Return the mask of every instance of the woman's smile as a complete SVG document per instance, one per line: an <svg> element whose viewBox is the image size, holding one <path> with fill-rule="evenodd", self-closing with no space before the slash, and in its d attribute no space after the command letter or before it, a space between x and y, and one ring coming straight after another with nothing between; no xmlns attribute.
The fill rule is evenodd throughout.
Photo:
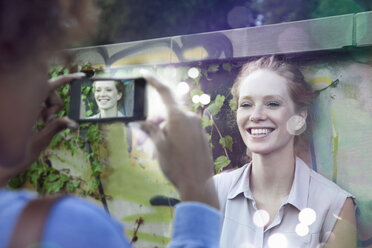
<svg viewBox="0 0 372 248"><path fill-rule="evenodd" d="M266 154L274 151L293 142L294 136L287 132L287 122L295 113L295 105L291 99L287 87L286 79L274 72L267 70L257 70L248 76L242 83L240 87L237 115L237 122L243 140L251 152Z"/></svg>

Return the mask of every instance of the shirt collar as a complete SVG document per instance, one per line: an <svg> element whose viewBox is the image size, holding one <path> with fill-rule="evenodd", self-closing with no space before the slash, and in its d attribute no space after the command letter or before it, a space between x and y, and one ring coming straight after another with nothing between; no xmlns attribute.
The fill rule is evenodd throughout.
<svg viewBox="0 0 372 248"><path fill-rule="evenodd" d="M309 189L310 170L303 160L297 157L296 156L296 160L295 173L293 183L289 194L286 202L296 207L300 211L307 206L308 193ZM243 193L246 198L253 200L253 196L250 190L249 176L251 172L251 162L243 167L243 173L237 178L228 194L228 199L232 199L239 195Z"/></svg>
<svg viewBox="0 0 372 248"><path fill-rule="evenodd" d="M249 184L250 185L249 181L251 170L251 164L253 163L251 163L244 165L241 169L244 171L240 175L235 181L228 195L228 199L232 199L239 195L243 193L246 198L253 200L253 196L250 190Z"/></svg>
<svg viewBox="0 0 372 248"><path fill-rule="evenodd" d="M286 202L296 207L300 211L307 206L308 194L309 189L310 173L310 169L306 164L304 161L297 157L296 158L296 162L295 173L293 182L289 195Z"/></svg>

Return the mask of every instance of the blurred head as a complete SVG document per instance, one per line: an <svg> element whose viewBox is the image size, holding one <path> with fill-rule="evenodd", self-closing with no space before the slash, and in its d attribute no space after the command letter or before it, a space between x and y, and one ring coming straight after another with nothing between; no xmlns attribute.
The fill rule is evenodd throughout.
<svg viewBox="0 0 372 248"><path fill-rule="evenodd" d="M237 107L237 121L240 133L245 143L250 151L265 153L284 146L293 144L297 146L306 141L309 134L312 120L311 108L314 96L312 88L305 81L303 75L297 67L271 56L272 57L263 57L259 59L248 63L243 66L232 89L233 98Z"/></svg>
<svg viewBox="0 0 372 248"><path fill-rule="evenodd" d="M66 48L68 44L87 34L96 16L94 8L89 0L81 0L77 1L71 0L13 0L0 2L0 92L0 165L11 165L16 163L24 157L33 126L37 120L42 104L45 100L48 93L47 82L48 78L47 71L47 62L59 50Z"/></svg>
<svg viewBox="0 0 372 248"><path fill-rule="evenodd" d="M119 81L95 81L93 85L94 89L94 95L97 105L100 110L106 110L111 109L115 107L121 106L123 99L124 91L122 83Z"/></svg>

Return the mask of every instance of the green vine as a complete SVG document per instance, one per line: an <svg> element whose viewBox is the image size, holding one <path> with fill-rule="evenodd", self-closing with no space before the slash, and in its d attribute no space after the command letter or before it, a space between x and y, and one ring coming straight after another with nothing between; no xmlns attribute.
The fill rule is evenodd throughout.
<svg viewBox="0 0 372 248"><path fill-rule="evenodd" d="M54 137L51 142L48 149L42 153L38 160L33 163L28 169L11 179L7 186L11 188L18 188L23 187L25 183L29 183L41 194L50 194L62 192L74 193L83 196L89 195L98 199L101 196L98 191L100 181L98 179L103 167L101 160L101 152L100 146L104 141L101 128L98 124L88 123L80 125L79 129L75 130L67 129L61 132ZM49 158L53 149L63 148L71 153L73 157L77 149L83 150L86 154L86 159L90 162L91 168L91 173L92 181L88 188L82 187L82 183L87 183L79 177L70 176L69 169L58 170L53 167ZM81 66L74 66L70 68L60 66L54 67L50 67L49 72L50 78L54 78L61 75L65 75L71 72L82 71L89 71L93 68L88 64ZM68 115L70 99L70 86L66 85L56 90L64 102L64 109L59 112L55 118ZM45 126L46 123L40 122L35 125L35 129L40 130ZM84 90L88 91L92 89L86 87Z"/></svg>
<svg viewBox="0 0 372 248"><path fill-rule="evenodd" d="M209 128L210 131L206 134L210 142L210 146L214 149L214 144L212 143L213 131L216 130L219 140L219 142L225 154L218 157L214 160L215 170L218 173L231 164L229 153L233 151L232 147L234 143L232 137L229 135L223 135L214 118L216 116L220 113L222 108L226 103L226 97L222 95L217 94L214 100L208 104L204 105L200 103L192 103L191 107L192 111L200 114L203 128ZM233 67L237 67L241 65L235 65L231 63L223 63L222 66L219 64L214 64L210 65L205 69L201 69L201 74L190 84L192 88L190 92L190 99L196 95L201 95L205 93L199 88L199 82L202 76L208 81L211 81L210 73L217 73L221 68L226 72L230 73ZM236 111L236 107L232 98L228 103L229 108L232 112Z"/></svg>

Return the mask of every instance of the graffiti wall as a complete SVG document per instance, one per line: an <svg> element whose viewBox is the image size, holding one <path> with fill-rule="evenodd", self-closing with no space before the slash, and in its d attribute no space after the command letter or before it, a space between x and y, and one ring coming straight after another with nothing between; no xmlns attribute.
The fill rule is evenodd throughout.
<svg viewBox="0 0 372 248"><path fill-rule="evenodd" d="M186 108L199 114L208 135L214 156L216 172L242 166L245 162L246 150L236 127L234 110L230 89L242 64L260 55L278 54L299 65L309 83L317 90L321 90L314 105L315 123L311 142L302 150L300 155L313 169L336 183L354 195L358 206L356 213L358 219L359 247L372 247L372 147L372 49L368 42L370 33L364 29L363 48L354 42L356 24L352 14L331 19L300 22L260 28L235 30L229 31L135 42L76 50L77 60L82 63L89 62L96 68L104 69L103 74L118 77L137 77L141 69L149 70L166 80L176 93L180 101ZM124 223L127 231L126 235L131 238L135 247L165 247L170 240L174 207L178 200L177 193L170 183L163 177L157 164L153 146L147 137L139 130L130 128L122 124L105 125L105 145L108 150L101 179L108 210L112 215ZM150 88L149 93L149 117L154 118L164 115L164 107L158 95ZM371 14L367 13L365 18L355 18L363 20L362 26L369 22ZM264 39L257 39L258 34Z"/></svg>

